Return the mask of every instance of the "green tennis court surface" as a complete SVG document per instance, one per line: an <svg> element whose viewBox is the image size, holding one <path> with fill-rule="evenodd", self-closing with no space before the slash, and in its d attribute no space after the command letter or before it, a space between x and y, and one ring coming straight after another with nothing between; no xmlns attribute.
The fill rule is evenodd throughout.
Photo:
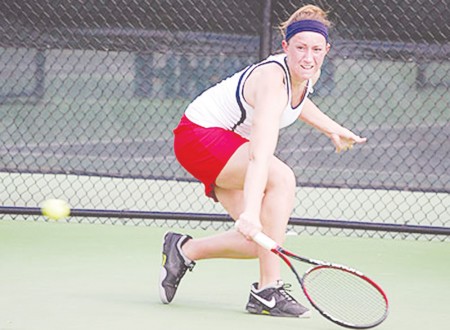
<svg viewBox="0 0 450 330"><path fill-rule="evenodd" d="M340 329L314 312L312 319L287 319L250 315L244 311L250 284L257 279L257 261L213 260L199 262L193 272L186 275L173 303L167 306L160 303L157 284L159 270L161 237L167 228L81 224L1 220L0 225L0 329L234 329ZM370 275L382 285L390 297L391 309L389 317L378 329L412 330L435 329L448 329L450 298L450 244L440 242L319 236L288 236L286 246L307 256L347 264ZM293 295L307 305L288 268L284 267L284 280L293 284ZM182 229L196 237L208 235L209 231Z"/></svg>

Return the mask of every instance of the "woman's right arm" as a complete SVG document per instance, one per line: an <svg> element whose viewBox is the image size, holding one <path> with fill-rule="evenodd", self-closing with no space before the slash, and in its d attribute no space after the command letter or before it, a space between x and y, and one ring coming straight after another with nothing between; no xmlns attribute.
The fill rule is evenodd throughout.
<svg viewBox="0 0 450 330"><path fill-rule="evenodd" d="M265 65L255 70L247 80L244 89L244 96L247 102L254 108L254 112L251 131L249 147L248 164L244 185L244 210L238 220L238 230L249 239L261 229L260 215L262 202L268 179L269 165L274 154L278 140L279 130L279 122L283 111L288 101L286 90L284 83L284 72L276 65Z"/></svg>

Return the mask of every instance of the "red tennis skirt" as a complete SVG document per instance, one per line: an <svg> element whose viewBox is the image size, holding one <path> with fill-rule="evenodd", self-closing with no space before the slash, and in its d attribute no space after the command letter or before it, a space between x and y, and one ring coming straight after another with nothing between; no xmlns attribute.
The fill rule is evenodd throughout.
<svg viewBox="0 0 450 330"><path fill-rule="evenodd" d="M184 115L183 115L178 126L174 130L174 151L177 159L182 166L192 175L204 184L205 188L205 194L209 197L217 201L214 191L216 179L230 158L240 146L249 141L234 132L217 127L205 128L192 122Z"/></svg>

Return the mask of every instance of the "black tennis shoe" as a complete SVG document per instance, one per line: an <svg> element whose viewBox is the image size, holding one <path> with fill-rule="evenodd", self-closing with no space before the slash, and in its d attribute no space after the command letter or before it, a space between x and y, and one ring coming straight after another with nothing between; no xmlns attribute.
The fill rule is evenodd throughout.
<svg viewBox="0 0 450 330"><path fill-rule="evenodd" d="M182 278L189 268L191 272L196 263L186 258L181 251L181 247L192 237L187 235L183 235L169 232L164 235L162 254L162 264L159 281L160 297L161 301L165 304L169 303L173 300L179 284Z"/></svg>
<svg viewBox="0 0 450 330"><path fill-rule="evenodd" d="M287 317L295 317L306 318L310 317L311 312L305 307L296 301L286 290L290 285L285 284L280 280L276 285L259 290L257 288L259 283L252 283L249 300L246 309L249 313L256 314L276 316Z"/></svg>

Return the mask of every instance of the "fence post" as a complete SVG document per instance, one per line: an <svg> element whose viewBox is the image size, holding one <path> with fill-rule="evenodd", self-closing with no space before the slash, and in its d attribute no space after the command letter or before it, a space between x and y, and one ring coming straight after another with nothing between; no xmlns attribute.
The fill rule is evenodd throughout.
<svg viewBox="0 0 450 330"><path fill-rule="evenodd" d="M272 50L271 48L272 40L272 0L264 0L263 5L261 21L260 43L260 47L259 56L261 60L269 56Z"/></svg>

